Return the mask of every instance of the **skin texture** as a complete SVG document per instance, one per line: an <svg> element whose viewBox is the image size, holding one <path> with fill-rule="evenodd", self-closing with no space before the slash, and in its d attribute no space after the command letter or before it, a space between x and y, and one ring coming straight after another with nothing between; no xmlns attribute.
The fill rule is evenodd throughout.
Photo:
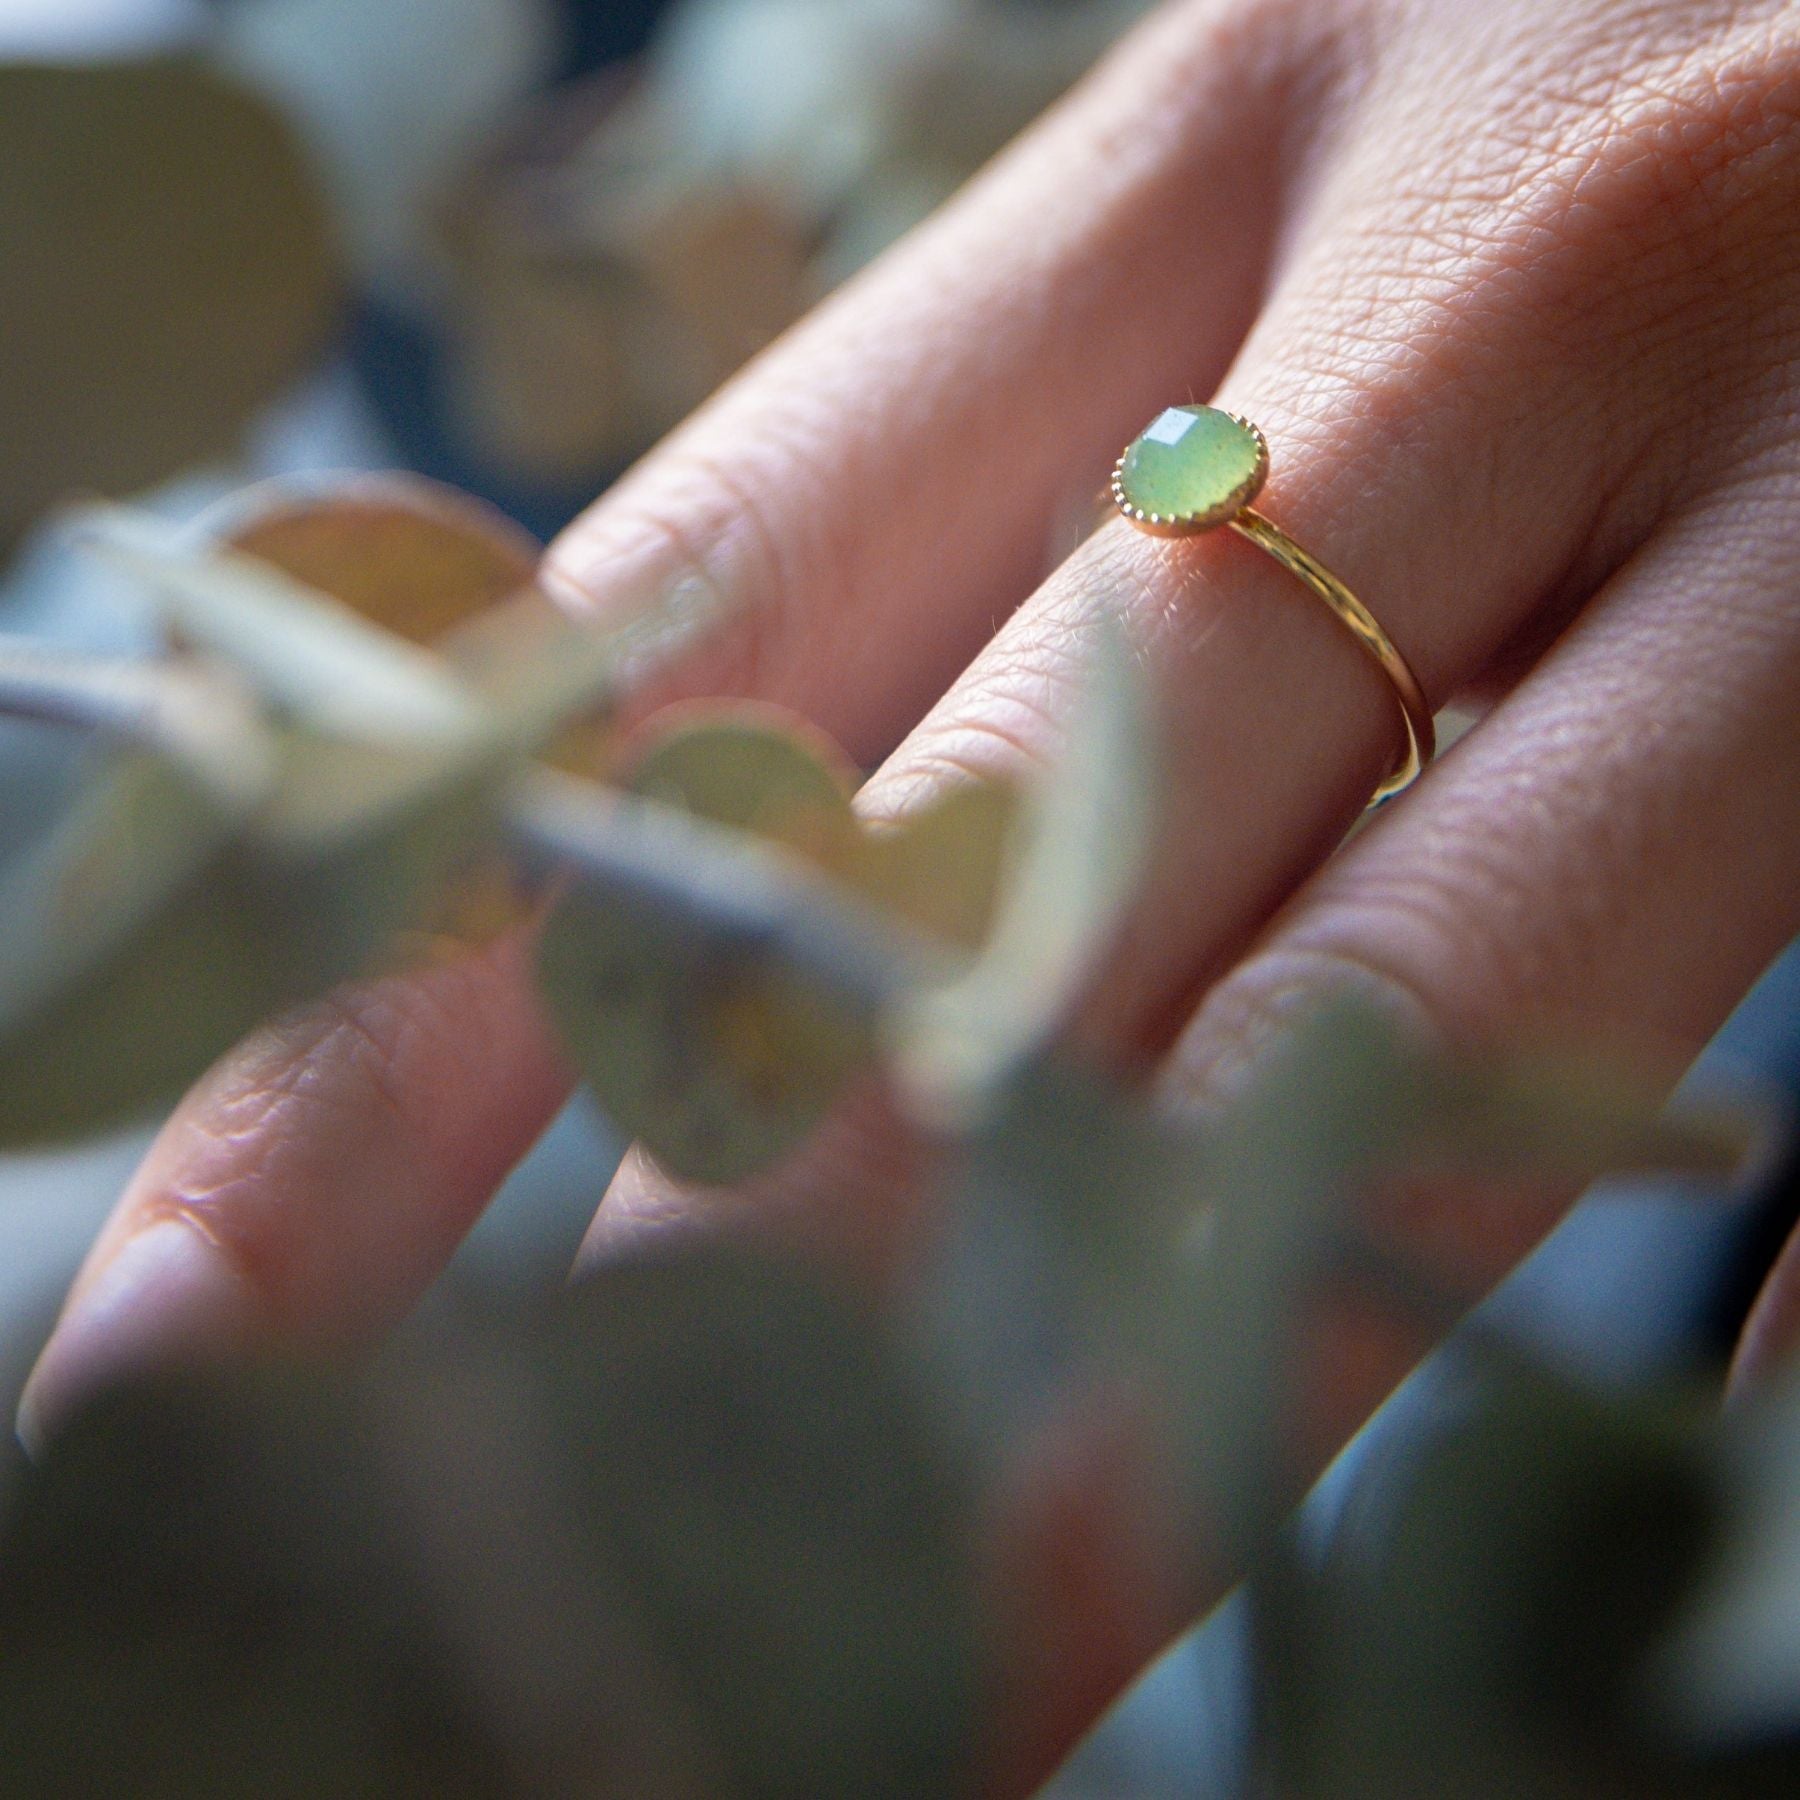
<svg viewBox="0 0 1800 1800"><path fill-rule="evenodd" d="M1174 806L1148 893L1077 1028L1088 1047L1188 1107L1226 1091L1289 1010L1334 982L1355 981L1454 1040L1512 1038L1569 1023L1691 1055L1800 921L1800 11L1761 0L1191 0L1162 10L942 214L764 355L565 534L549 555L556 591L601 616L685 571L715 585L731 611L718 636L637 700L750 693L801 708L877 770L859 804L890 820L971 771L1005 774L1049 756L1091 619L1120 616L1158 682ZM394 979L267 1030L216 1070L176 1115L108 1226L32 1386L28 1422L40 1429L109 1367L267 1332L354 1339L404 1312L558 1099L560 1076L520 981L516 944L446 974ZM1202 1593L1167 1600L1166 1555L1117 1422L1067 1422L995 1524L995 1585L1006 1597L1015 1691L995 1723L994 1792L1023 1791ZM1337 623L1267 559L1229 534L1168 544L1110 522L1034 588L1056 518L1164 403L1211 397L1262 424L1275 453L1262 507L1369 601L1435 701L1476 688L1496 702L1479 728L1328 863L1395 750L1393 696ZM866 1102L749 1207L891 1274L917 1162L877 1102ZM1551 1221L1562 1196L1417 1196L1406 1227L1475 1283L1496 1278ZM1323 1323L1317 1454L1329 1453L1421 1346ZM597 1219L587 1252L719 1210L629 1158ZM1749 1382L1800 1332L1800 1249L1779 1265L1739 1364Z"/></svg>

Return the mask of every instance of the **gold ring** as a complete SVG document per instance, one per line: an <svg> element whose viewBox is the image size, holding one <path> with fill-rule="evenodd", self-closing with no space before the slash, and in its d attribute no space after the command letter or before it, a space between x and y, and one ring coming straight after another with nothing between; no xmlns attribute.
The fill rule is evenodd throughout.
<svg viewBox="0 0 1800 1800"><path fill-rule="evenodd" d="M1166 408L1120 456L1112 479L1112 496L1120 512L1136 526L1156 536L1184 537L1228 525L1268 553L1332 610L1388 678L1400 703L1406 738L1402 752L1370 802L1378 805L1415 781L1435 751L1435 731L1431 712L1412 668L1372 614L1337 578L1250 504L1264 486L1269 470L1269 445L1259 427L1233 414L1204 405Z"/></svg>

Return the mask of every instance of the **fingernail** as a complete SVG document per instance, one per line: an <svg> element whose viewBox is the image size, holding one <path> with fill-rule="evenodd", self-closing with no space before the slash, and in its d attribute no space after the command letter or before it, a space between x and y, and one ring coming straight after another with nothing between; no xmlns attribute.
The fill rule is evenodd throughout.
<svg viewBox="0 0 1800 1800"><path fill-rule="evenodd" d="M83 1273L24 1388L14 1428L23 1447L35 1460L58 1425L81 1400L120 1376L191 1351L243 1339L255 1316L252 1294L222 1252L196 1228L179 1219L164 1219L129 1237L103 1265Z"/></svg>
<svg viewBox="0 0 1800 1800"><path fill-rule="evenodd" d="M1390 1021L1407 1042L1434 1046L1442 1042L1441 1030L1414 993L1376 971L1301 948L1274 947L1251 958L1214 988L1183 1032L1166 1062L1161 1088L1171 1104L1198 1118L1224 1111L1250 1091L1291 1042L1296 1029L1332 997L1349 999Z"/></svg>
<svg viewBox="0 0 1800 1800"><path fill-rule="evenodd" d="M578 1251L573 1272L577 1279L616 1259L642 1249L649 1240L695 1226L699 1210L694 1200L635 1149L626 1154L601 1202Z"/></svg>

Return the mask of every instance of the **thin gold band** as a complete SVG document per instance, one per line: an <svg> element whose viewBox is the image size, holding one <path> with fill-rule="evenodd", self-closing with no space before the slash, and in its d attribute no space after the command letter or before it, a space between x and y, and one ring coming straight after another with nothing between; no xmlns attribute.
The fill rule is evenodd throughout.
<svg viewBox="0 0 1800 1800"><path fill-rule="evenodd" d="M1251 505L1269 476L1269 443L1260 428L1238 414L1207 406L1189 404L1167 408L1124 450L1113 472L1112 497L1120 512L1138 528L1158 537L1181 538L1229 525L1293 574L1341 620L1391 683L1400 706L1405 730L1405 748L1371 798L1375 805L1404 790L1418 777L1435 752L1435 731L1431 710L1410 665L1370 611L1327 569Z"/></svg>
<svg viewBox="0 0 1800 1800"><path fill-rule="evenodd" d="M1246 505L1226 522L1288 570L1335 613L1389 679L1401 708L1406 737L1404 752L1376 790L1371 804L1378 804L1407 788L1419 775L1435 751L1435 729L1431 710L1410 665L1369 610L1329 571L1270 520Z"/></svg>

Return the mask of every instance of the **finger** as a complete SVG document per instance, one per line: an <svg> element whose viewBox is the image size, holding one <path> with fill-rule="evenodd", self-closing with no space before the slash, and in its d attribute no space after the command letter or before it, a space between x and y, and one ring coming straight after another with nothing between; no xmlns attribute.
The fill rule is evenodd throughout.
<svg viewBox="0 0 1800 1800"><path fill-rule="evenodd" d="M1402 1010L1439 1038L1467 1046L1570 1037L1652 1049L1672 1082L1800 924L1800 579L1792 451L1719 496L1685 511L1618 575L1536 672L1447 758L1436 778L1325 866L1249 956L1211 993L1177 1043L1162 1079L1176 1105L1215 1104L1242 1080L1292 1013L1335 985L1352 984ZM1478 1205L1468 1188L1413 1192L1388 1224L1458 1292L1473 1295L1499 1277L1551 1226L1568 1194L1506 1190ZM1328 1436L1339 1441L1400 1371L1391 1365L1343 1400Z"/></svg>
<svg viewBox="0 0 1800 1800"><path fill-rule="evenodd" d="M83 1396L133 1364L279 1335L316 1344L352 1343L394 1321L422 1294L520 1152L560 1105L568 1080L530 994L527 945L516 937L426 969L347 989L268 1026L226 1057L190 1094L167 1123L90 1254L25 1391L19 1430L31 1443Z"/></svg>
<svg viewBox="0 0 1800 1800"><path fill-rule="evenodd" d="M1776 120L1782 66L1726 84L1698 60L1653 103L1615 113L1607 103L1547 111L1536 79L1510 89L1500 67L1479 84L1488 124L1477 140L1443 99L1493 47L1478 14L1435 17L1434 53L1393 84L1370 78L1340 127L1347 145L1294 218L1273 292L1220 397L1267 429L1275 470L1260 506L1372 606L1436 703L1557 629L1668 512L1717 490L1733 463L1792 426L1780 372L1794 333L1779 300L1800 281L1793 244L1770 237L1758 199L1800 174L1800 159ZM1172 544L1148 539L1115 524L1033 598L882 773L865 803L878 816L911 805L959 769L1006 770L1049 753L1094 613L1120 612L1167 694L1166 781L1175 808L1135 932L1107 972L1091 1026L1121 1049L1154 1048L1342 833L1396 750L1395 696L1335 620L1271 561L1228 533ZM1462 171L1446 198L1416 180L1419 165ZM1780 176L1764 191L1745 178L1749 168Z"/></svg>
<svg viewBox="0 0 1800 1800"><path fill-rule="evenodd" d="M1691 511L1634 559L1542 664L1422 785L1323 868L1179 1038L1162 1083L1172 1105L1217 1104L1299 1009L1349 981L1440 1038L1479 1043L1520 1033L1611 1030L1630 1043L1652 1037L1668 1050L1671 1071L1708 1037L1771 956L1800 926L1800 655L1800 518L1790 470ZM998 1554L1016 1604L1035 1619L1063 1620L1065 1659L1055 1677L1009 1688L1038 1773L1166 1631L1123 1603L1142 1585L1136 1573L1102 1604L1082 1594L1065 1550L1044 1547L1023 1511L997 1527ZM1509 1186L1486 1197L1435 1187L1409 1195L1406 1248L1435 1262L1451 1292L1475 1295L1547 1230L1568 1194ZM1429 1346L1415 1326L1341 1307L1314 1340L1301 1478L1317 1471ZM734 1203L674 1192L640 1161L620 1212L598 1227L591 1252L604 1254L630 1233L633 1208L667 1223ZM1106 1492L1089 1491L1080 1510L1102 1536L1084 1547L1080 1567L1138 1571L1142 1536L1131 1509L1109 1514ZM837 1141L834 1168L776 1188L776 1205L812 1204L819 1237L830 1236L829 1200L862 1192L861 1167ZM1089 1610L1104 1625L1090 1647L1066 1622ZM1096 1456L1087 1466L1101 1484L1116 1478L1117 1457ZM1030 1696L1078 1694L1076 1715ZM1210 1595L1187 1590L1181 1601L1197 1609ZM879 1214L903 1212L886 1194Z"/></svg>
<svg viewBox="0 0 1800 1800"><path fill-rule="evenodd" d="M1071 503L1099 496L1116 443L1162 395L1215 385L1252 318L1290 170L1311 115L1280 104L1302 77L1329 87L1331 60L1307 34L1232 0L1167 7L937 217L763 355L561 537L547 559L552 588L578 606L623 609L678 578L698 578L723 601L727 622L705 647L640 697L645 706L690 693L745 693L784 702L816 718L865 765L886 753L1041 575L1055 522Z"/></svg>

